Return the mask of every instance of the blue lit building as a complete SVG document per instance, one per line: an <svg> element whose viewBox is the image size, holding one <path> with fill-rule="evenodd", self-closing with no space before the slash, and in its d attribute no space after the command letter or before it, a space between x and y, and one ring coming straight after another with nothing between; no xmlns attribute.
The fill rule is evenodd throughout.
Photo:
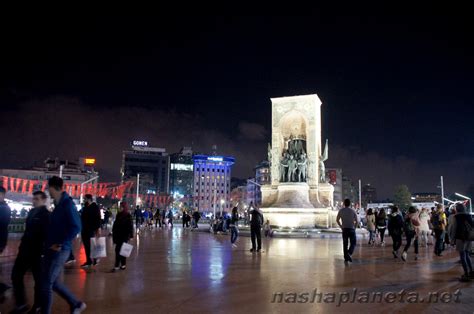
<svg viewBox="0 0 474 314"><path fill-rule="evenodd" d="M229 212L231 208L230 193L231 169L236 160L232 157L200 155L193 155L194 167L194 206L202 212L222 213L224 211Z"/></svg>

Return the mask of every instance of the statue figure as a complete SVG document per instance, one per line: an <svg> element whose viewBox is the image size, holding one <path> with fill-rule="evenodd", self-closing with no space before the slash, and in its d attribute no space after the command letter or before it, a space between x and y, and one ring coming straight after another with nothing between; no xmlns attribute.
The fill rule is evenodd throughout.
<svg viewBox="0 0 474 314"><path fill-rule="evenodd" d="M286 168L288 168L288 160L287 153L285 152L282 159L281 158L280 165L280 182L285 182L286 172Z"/></svg>
<svg viewBox="0 0 474 314"><path fill-rule="evenodd" d="M299 161L298 162L298 182L306 182L306 177L307 161L306 154L303 152L300 157Z"/></svg>
<svg viewBox="0 0 474 314"><path fill-rule="evenodd" d="M319 170L320 178L319 182L322 183L326 183L326 179L325 166L324 162L328 160L328 141L326 138L326 142L324 151L322 156L320 156L319 161Z"/></svg>
<svg viewBox="0 0 474 314"><path fill-rule="evenodd" d="M287 182L294 182L295 180L295 173L297 169L297 162L292 154L289 155L288 165Z"/></svg>
<svg viewBox="0 0 474 314"><path fill-rule="evenodd" d="M270 165L271 165L272 157L272 150L271 145L272 144L268 143L267 150L267 160L269 164Z"/></svg>

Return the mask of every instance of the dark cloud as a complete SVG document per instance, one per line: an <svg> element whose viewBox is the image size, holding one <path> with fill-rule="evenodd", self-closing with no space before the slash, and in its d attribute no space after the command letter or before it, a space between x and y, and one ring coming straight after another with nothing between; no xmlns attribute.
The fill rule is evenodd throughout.
<svg viewBox="0 0 474 314"><path fill-rule="evenodd" d="M240 122L239 125L240 138L244 140L261 141L265 140L266 136L266 131L264 126L256 123L244 122Z"/></svg>
<svg viewBox="0 0 474 314"><path fill-rule="evenodd" d="M118 180L121 163L121 152L129 147L129 143L134 139L145 139L153 146L166 148L168 152L176 152L183 146L192 146L195 152L209 153L213 144L217 144L219 154L231 155L237 159L233 174L243 178L252 176L255 164L266 157L268 130L262 125L249 122L239 122L236 136L214 128L200 116L174 111L169 111L139 107L119 107L93 106L85 103L76 98L58 96L20 104L16 109L0 116L0 122L3 132L3 145L0 157L0 168L29 166L48 157L56 157L73 159L83 156L92 156L97 158L102 180ZM447 161L420 162L416 158L399 156L388 157L374 151L362 151L358 146L346 147L330 144L328 166L342 168L345 174L354 180L360 179L377 187L381 198L391 197L395 185L407 184L412 191L437 191L440 175L444 175L447 193L465 191L474 176L474 160L456 156L455 152ZM331 129L327 134L331 139Z"/></svg>
<svg viewBox="0 0 474 314"><path fill-rule="evenodd" d="M218 153L235 157L237 161L234 170L234 174L242 177L251 176L255 163L265 156L266 144L258 137L254 137L252 141L248 141L248 128L244 125L244 136L239 135L234 138L205 124L200 117L175 111L168 111L138 107L123 107L111 108L87 105L76 98L66 97L55 97L37 101L32 101L20 104L16 110L0 117L0 123L5 133L0 163L0 167L14 167L27 166L50 157L55 157L75 159L81 156L95 156L104 179L117 181L121 164L121 152L129 147L129 143L134 139L145 139L153 146L166 148L168 152L177 152L182 146L192 146L196 152L209 153L215 143L218 148ZM245 125L258 130L258 128L249 123Z"/></svg>
<svg viewBox="0 0 474 314"><path fill-rule="evenodd" d="M342 168L345 174L346 174L355 181L361 179L364 184L369 183L375 186L378 190L378 194L380 198L390 198L393 194L395 186L402 184L407 184L412 192L440 192L439 187L441 174L444 178L446 195L456 192L465 191L467 187L471 184L474 176L474 160L457 156L453 153L447 161L437 162L421 162L413 158L402 156L387 157L375 152L363 152L357 147L344 148L334 144L330 149L328 164L330 166Z"/></svg>

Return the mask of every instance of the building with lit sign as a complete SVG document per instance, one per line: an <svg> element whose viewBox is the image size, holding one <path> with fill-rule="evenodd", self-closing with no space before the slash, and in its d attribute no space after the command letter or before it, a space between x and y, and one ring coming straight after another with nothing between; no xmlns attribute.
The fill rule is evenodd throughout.
<svg viewBox="0 0 474 314"><path fill-rule="evenodd" d="M58 158L48 158L37 166L21 169L0 169L0 176L4 176L32 180L45 181L54 176L59 176L61 172L63 180L67 184L79 184L99 176L99 173L94 168L97 159L88 157L86 158L81 157L78 161L61 160Z"/></svg>
<svg viewBox="0 0 474 314"><path fill-rule="evenodd" d="M137 174L140 174L140 185L139 183L140 194L152 194L156 195L169 193L169 170L170 160L169 156L164 148L148 147L148 142L142 141L133 141L132 146L130 150L123 151L122 158L122 165L121 170L122 182L127 181L137 181Z"/></svg>
<svg viewBox="0 0 474 314"><path fill-rule="evenodd" d="M174 195L181 195L188 200L192 199L193 191L193 182L194 182L192 150L191 147L183 147L179 153L175 153L170 155L170 193Z"/></svg>
<svg viewBox="0 0 474 314"><path fill-rule="evenodd" d="M193 155L194 167L194 206L203 212L213 212L219 214L225 211L229 212L232 206L230 199L231 190L230 186L231 176L231 169L236 160L232 157L200 155Z"/></svg>

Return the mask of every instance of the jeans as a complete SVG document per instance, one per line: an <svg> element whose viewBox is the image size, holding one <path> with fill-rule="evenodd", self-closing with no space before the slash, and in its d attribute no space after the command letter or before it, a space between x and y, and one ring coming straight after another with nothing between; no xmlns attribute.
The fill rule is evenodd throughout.
<svg viewBox="0 0 474 314"><path fill-rule="evenodd" d="M430 235L430 231L428 230L422 230L420 233L421 238L421 242L424 246L428 245Z"/></svg>
<svg viewBox="0 0 474 314"><path fill-rule="evenodd" d="M261 250L261 226L257 226L251 225L251 236L252 248L253 250L258 249L256 250Z"/></svg>
<svg viewBox="0 0 474 314"><path fill-rule="evenodd" d="M383 242L384 242L384 239L386 228L380 228L378 229L380 236L380 241Z"/></svg>
<svg viewBox="0 0 474 314"><path fill-rule="evenodd" d="M231 232L231 243L233 244L235 243L237 239L239 234L239 230L238 230L237 226L232 226L231 228L230 226Z"/></svg>
<svg viewBox="0 0 474 314"><path fill-rule="evenodd" d="M349 256L353 254L356 244L356 234L355 229L351 228L344 228L342 231L343 243L343 247L344 259L347 260ZM348 245L350 241L350 245L348 249L348 246Z"/></svg>
<svg viewBox="0 0 474 314"><path fill-rule="evenodd" d="M374 241L375 243L375 230L368 230L369 232L369 244L373 243Z"/></svg>
<svg viewBox="0 0 474 314"><path fill-rule="evenodd" d="M82 232L81 237L83 244L86 257L86 263L90 265L94 262L93 261L90 256L91 256L91 238L95 235L87 233L83 233Z"/></svg>
<svg viewBox="0 0 474 314"><path fill-rule="evenodd" d="M461 251L459 252L462 266L465 273L466 274L468 274L473 271L472 265L469 253L469 251Z"/></svg>
<svg viewBox="0 0 474 314"><path fill-rule="evenodd" d="M407 252L410 247L412 240L414 239L415 254L418 254L419 245L418 241L418 237L415 232L411 232L406 234L406 244L404 248L404 251Z"/></svg>
<svg viewBox="0 0 474 314"><path fill-rule="evenodd" d="M437 255L439 255L442 253L444 244L445 232L444 230L436 229L434 229L435 237L436 240L435 245L434 253Z"/></svg>
<svg viewBox="0 0 474 314"><path fill-rule="evenodd" d="M392 243L393 251L398 252L398 251L402 244L402 235L400 234L391 234L393 245Z"/></svg>
<svg viewBox="0 0 474 314"><path fill-rule="evenodd" d="M52 305L52 292L53 290L69 303L71 309L79 306L81 303L63 284L60 279L61 274L63 270L64 265L70 254L70 249L62 250L58 252L48 249L44 257L40 288L40 293L41 313L46 314L50 314Z"/></svg>
<svg viewBox="0 0 474 314"><path fill-rule="evenodd" d="M126 266L126 257L120 255L120 251L122 246L124 242L117 242L115 248L115 268L117 268L121 266Z"/></svg>
<svg viewBox="0 0 474 314"><path fill-rule="evenodd" d="M21 306L27 304L26 300L24 280L24 276L29 269L31 269L33 276L35 284L34 289L34 303L33 308L39 307L40 286L41 266L42 259L40 254L35 255L31 255L24 253L20 251L16 259L13 267L12 272L11 278L16 302L16 306Z"/></svg>

